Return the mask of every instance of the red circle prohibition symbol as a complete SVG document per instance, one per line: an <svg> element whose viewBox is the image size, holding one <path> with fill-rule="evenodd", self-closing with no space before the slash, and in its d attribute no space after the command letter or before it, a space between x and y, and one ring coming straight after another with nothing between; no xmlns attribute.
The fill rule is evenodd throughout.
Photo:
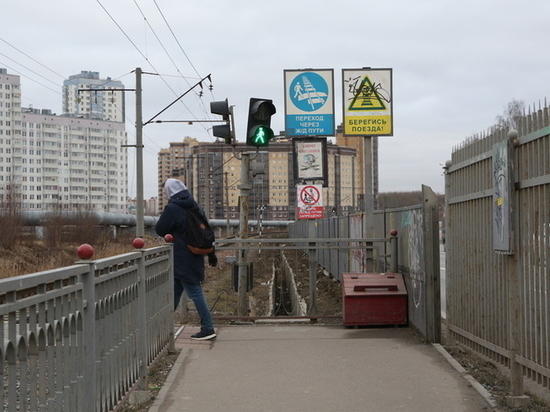
<svg viewBox="0 0 550 412"><path fill-rule="evenodd" d="M312 186L306 186L301 190L300 195L300 199L304 204L309 205L314 205L319 203L320 199L320 193L318 189L316 187Z"/></svg>

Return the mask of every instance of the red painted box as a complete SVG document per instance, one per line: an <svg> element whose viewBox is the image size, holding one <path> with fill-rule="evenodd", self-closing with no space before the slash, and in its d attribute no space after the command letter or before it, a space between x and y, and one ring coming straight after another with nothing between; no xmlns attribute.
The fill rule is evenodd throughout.
<svg viewBox="0 0 550 412"><path fill-rule="evenodd" d="M408 323L407 308L407 292L402 275L398 273L361 273L342 273L342 295L344 324L348 326L371 325L404 325Z"/></svg>

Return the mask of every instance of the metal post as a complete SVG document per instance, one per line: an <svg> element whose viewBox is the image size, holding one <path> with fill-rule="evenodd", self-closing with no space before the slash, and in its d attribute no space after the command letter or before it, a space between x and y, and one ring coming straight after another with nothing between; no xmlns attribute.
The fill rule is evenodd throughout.
<svg viewBox="0 0 550 412"><path fill-rule="evenodd" d="M142 72L141 68L136 68L136 186L136 237L144 237L144 207L143 202L144 198L143 191L143 136L142 109Z"/></svg>
<svg viewBox="0 0 550 412"><path fill-rule="evenodd" d="M453 324L453 319L456 309L455 305L456 297L456 291L453 287L454 277L449 277L447 269L450 265L448 264L447 253L445 253L445 300L446 304L445 311L445 316L447 328L446 339L446 344L449 346L456 346L455 334L449 330L448 326ZM453 193L451 186L451 182L449 169L451 168L452 164L451 160L447 160L444 167L445 193L445 206L444 219L442 228L443 234L443 247L445 252L453 249L448 247L452 244L452 237L450 244L447 234L452 233L449 229L449 224L452 223L449 213L449 200Z"/></svg>
<svg viewBox="0 0 550 412"><path fill-rule="evenodd" d="M209 183L211 182L212 175L209 176L211 177L204 181L204 190L202 191L204 194L204 201L199 202L202 206L205 213L208 219L210 219L210 213L211 209L210 204L210 197L211 187ZM208 152L203 155L204 169L206 171L212 170L209 168L210 159Z"/></svg>
<svg viewBox="0 0 550 412"><path fill-rule="evenodd" d="M364 192L364 214L363 223L364 221L363 234L363 238L370 238L374 237L373 210L374 212L374 194L373 167L373 136L364 136L363 143ZM368 242L366 244L365 257L365 271L370 272L374 271L373 258L374 258L373 253L372 243Z"/></svg>
<svg viewBox="0 0 550 412"><path fill-rule="evenodd" d="M445 293L445 316L447 328L446 341L447 345L452 346L456 346L456 341L454 333L450 332L448 326L453 324L452 320L454 313L455 292L452 286L453 278L449 277L447 269L449 267L447 255L445 252L445 290L442 292ZM449 175L449 170L452 165L451 161L447 160L443 169L443 173L445 176L445 216L443 220L442 233L443 250L446 252L449 240L447 236L450 232L448 229L450 220L449 211L449 200L452 194L451 187L451 179Z"/></svg>
<svg viewBox="0 0 550 412"><path fill-rule="evenodd" d="M138 261L138 303L139 307L137 315L139 320L138 343L138 348L139 372L138 381L136 386L136 390L132 391L130 395L129 402L135 405L139 405L144 403L150 399L150 391L148 390L147 375L148 363L147 358L148 350L147 327L146 282L146 275L144 257L144 251L141 251L141 255Z"/></svg>
<svg viewBox="0 0 550 412"><path fill-rule="evenodd" d="M519 396L524 395L524 388L522 368L518 362L516 356L520 347L521 337L519 331L520 318L519 301L519 289L517 271L518 268L516 255L512 255L507 258L508 270L509 306L510 328L510 360L511 386L512 396Z"/></svg>
<svg viewBox="0 0 550 412"><path fill-rule="evenodd" d="M84 398L82 401L82 410L93 412L96 410L97 389L96 381L97 382L96 376L97 372L96 367L96 328L95 321L96 317L95 304L95 264L92 262L85 261L77 263L89 263L89 268L87 272L82 274L83 294L83 340L83 374Z"/></svg>
<svg viewBox="0 0 550 412"><path fill-rule="evenodd" d="M394 229L393 228L390 232L390 271L393 273L397 273L399 269L398 268L398 231Z"/></svg>
<svg viewBox="0 0 550 412"><path fill-rule="evenodd" d="M356 199L356 189L355 184L356 178L355 174L356 170L355 164L356 160L356 156L351 158L352 164L352 183L351 181L352 187L352 211L356 213L356 204L357 206Z"/></svg>
<svg viewBox="0 0 550 412"><path fill-rule="evenodd" d="M341 216L341 211L343 199L342 200L341 175L340 171L341 169L341 159L340 155L334 156L335 168L334 175L335 173L334 196L334 209L336 216ZM330 194L330 189L329 192Z"/></svg>
<svg viewBox="0 0 550 412"><path fill-rule="evenodd" d="M509 158L513 168L510 174L510 180L509 184L512 210L517 212L512 214L512 238L509 246L514 249L507 259L508 271L509 312L510 332L510 359L511 389L512 395L507 398L507 404L511 407L519 407L524 406L529 403L530 397L525 394L522 366L518 361L516 357L521 350L521 312L519 280L520 266L516 253L519 249L518 242L518 237L515 233L519 227L519 218L517 213L518 208L518 197L517 193L514 189L515 177L515 172L517 169L517 163L514 148L518 143L518 132L515 130L510 130L508 134L509 150Z"/></svg>
<svg viewBox="0 0 550 412"><path fill-rule="evenodd" d="M138 350L140 362L140 381L138 385L138 389L143 390L147 390L147 335L146 331L147 323L146 300L146 289L145 268L143 251L141 251L141 256L138 262L138 274L139 278L138 282L139 320L139 345Z"/></svg>
<svg viewBox="0 0 550 412"><path fill-rule="evenodd" d="M371 136L364 136L363 141L363 160L365 193L365 213L372 213L374 209L374 180L373 147L372 143L373 137Z"/></svg>
<svg viewBox="0 0 550 412"><path fill-rule="evenodd" d="M439 218L438 213L438 201L437 197L430 187L422 185L423 203L424 241L425 265L425 278L426 284L425 288L426 302L426 340L430 343L441 343L441 310L440 287L439 240L438 227Z"/></svg>
<svg viewBox="0 0 550 412"><path fill-rule="evenodd" d="M241 175L240 193L239 204L240 208L239 219L239 236L242 240L248 238L248 229L249 195L251 189L249 180L250 172L250 154L246 152L242 152ZM242 250L239 250L238 263L238 307L237 305L238 316L245 316L247 311L248 304L247 303L247 275L246 250L244 244Z"/></svg>
<svg viewBox="0 0 550 412"><path fill-rule="evenodd" d="M317 281L317 248L312 248L308 250L309 266L309 288L310 306L308 312L309 316L313 316L317 314L316 301L317 303L317 291L316 287ZM309 221L309 239L316 239L317 235L316 230L317 222L313 221ZM309 242L310 246L315 246L317 242Z"/></svg>
<svg viewBox="0 0 550 412"><path fill-rule="evenodd" d="M229 208L229 189L228 176L228 172L224 172L225 182L225 188L226 218L226 237L229 237L231 233L230 227Z"/></svg>

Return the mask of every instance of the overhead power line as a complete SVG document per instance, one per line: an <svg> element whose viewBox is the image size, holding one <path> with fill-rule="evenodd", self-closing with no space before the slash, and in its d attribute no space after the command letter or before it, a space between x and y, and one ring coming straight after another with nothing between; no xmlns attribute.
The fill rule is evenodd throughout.
<svg viewBox="0 0 550 412"><path fill-rule="evenodd" d="M27 76L16 69L15 69L7 64L2 62L1 61L2 65L16 73L40 85L57 94L61 95L61 93L57 90L55 90L39 82L31 77ZM24 66L21 66L26 69L43 78L46 80L51 81L49 80L44 77ZM15 61L1 53L0 54L10 60Z"/></svg>
<svg viewBox="0 0 550 412"><path fill-rule="evenodd" d="M156 0L154 0L154 3L168 28L177 44L191 66L195 72L199 77L202 77L191 61L187 54L184 50L179 41L165 17Z"/></svg>
<svg viewBox="0 0 550 412"><path fill-rule="evenodd" d="M62 78L63 79L65 79L65 77L56 72L38 61L32 57L27 54L8 42L4 39L0 38L0 40L28 58L46 69L56 75ZM44 78L46 78L40 75L39 75L40 77ZM26 67L20 64L21 66L26 68ZM34 72L33 70L33 73L38 74Z"/></svg>
<svg viewBox="0 0 550 412"><path fill-rule="evenodd" d="M174 66L176 70L181 76L188 84L190 86L186 79L181 73L176 63L175 62L159 37L156 32L151 25L136 0L133 0L135 4L142 16L147 25L151 30L157 40L167 56Z"/></svg>
<svg viewBox="0 0 550 412"><path fill-rule="evenodd" d="M128 40L145 60L149 62L149 60L141 51L137 46L132 40L109 12L103 5L100 1L101 0L96 0L97 2L113 22L119 29Z"/></svg>
<svg viewBox="0 0 550 412"><path fill-rule="evenodd" d="M176 97L178 94L170 85L163 76L159 74L160 72L156 68L152 62L139 48L136 44L124 30L121 26L109 12L101 2L100 0L96 0L97 2L102 8L109 17L115 24L124 35L128 39L132 45L139 53L148 63L165 84L172 92ZM191 115L193 118L198 119L197 115L193 113L187 105L182 101L180 102ZM134 2L138 8L138 9L149 26L150 26L142 10L134 0ZM156 35L153 30L153 32L162 46L162 44ZM201 101L202 106L205 111L204 105Z"/></svg>
<svg viewBox="0 0 550 412"><path fill-rule="evenodd" d="M196 68L182 46L174 32L171 26L167 20L164 14L160 8L156 0L153 0L156 7L173 37L181 51L199 78L203 77ZM204 105L204 101L200 100L203 108L204 113L208 114L209 113ZM212 90L212 88L209 89L212 100L215 100Z"/></svg>

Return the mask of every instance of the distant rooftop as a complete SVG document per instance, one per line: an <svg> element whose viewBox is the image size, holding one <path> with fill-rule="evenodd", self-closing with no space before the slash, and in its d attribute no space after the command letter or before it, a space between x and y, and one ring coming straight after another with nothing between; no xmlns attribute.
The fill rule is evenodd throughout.
<svg viewBox="0 0 550 412"><path fill-rule="evenodd" d="M69 79L81 78L92 79L99 79L99 72L89 71L82 70L80 74L73 75L69 76Z"/></svg>

